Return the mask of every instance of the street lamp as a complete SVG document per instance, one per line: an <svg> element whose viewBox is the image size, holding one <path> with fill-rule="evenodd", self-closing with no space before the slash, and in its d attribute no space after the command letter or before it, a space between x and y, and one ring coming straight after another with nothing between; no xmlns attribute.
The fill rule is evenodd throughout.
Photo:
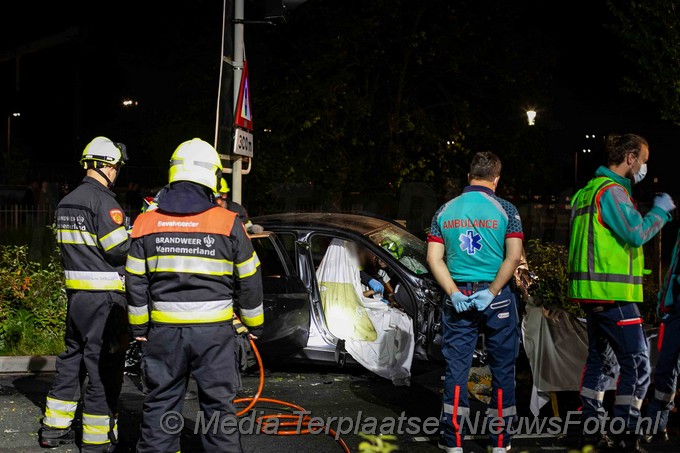
<svg viewBox="0 0 680 453"><path fill-rule="evenodd" d="M7 116L7 155L11 154L10 153L11 145L11 121L12 117L16 118L21 116L20 112L14 112Z"/></svg>
<svg viewBox="0 0 680 453"><path fill-rule="evenodd" d="M529 127L530 126L534 126L537 113L536 111L532 109L533 110L527 110L526 113Z"/></svg>

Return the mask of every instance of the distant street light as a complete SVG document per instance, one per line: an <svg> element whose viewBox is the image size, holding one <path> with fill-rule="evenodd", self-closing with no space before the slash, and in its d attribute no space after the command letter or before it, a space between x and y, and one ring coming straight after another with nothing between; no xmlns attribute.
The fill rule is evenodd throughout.
<svg viewBox="0 0 680 453"><path fill-rule="evenodd" d="M526 113L529 127L530 126L534 126L537 113L535 110L527 110Z"/></svg>
<svg viewBox="0 0 680 453"><path fill-rule="evenodd" d="M11 147L11 121L12 117L16 118L21 116L20 112L13 112L12 114L7 116L7 153L8 157L10 155Z"/></svg>
<svg viewBox="0 0 680 453"><path fill-rule="evenodd" d="M122 101L122 105L125 107L137 106L138 105L138 101L130 99L126 99Z"/></svg>

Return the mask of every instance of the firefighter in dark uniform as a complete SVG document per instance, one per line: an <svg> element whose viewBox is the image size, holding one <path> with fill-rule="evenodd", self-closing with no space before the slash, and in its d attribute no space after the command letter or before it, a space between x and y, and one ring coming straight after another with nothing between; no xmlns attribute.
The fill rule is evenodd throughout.
<svg viewBox="0 0 680 453"><path fill-rule="evenodd" d="M68 298L65 341L66 351L58 356L56 363L56 377L47 397L38 440L42 447L53 447L73 441L74 435L71 429L85 373L88 379L82 395L82 451L108 451L117 438L116 403L121 389L127 330L124 266L130 243L126 218L111 189L127 157L125 146L103 137L95 137L84 149L80 163L87 171L86 176L78 187L60 201L55 212L56 234L65 273L65 282Z"/></svg>
<svg viewBox="0 0 680 453"><path fill-rule="evenodd" d="M261 334L264 318L262 302L262 283L258 258L243 224L236 214L216 206L213 199L223 169L218 154L211 145L197 138L181 143L170 160L170 185L155 209L138 215L132 230L132 241L126 265L126 274L129 298L128 316L132 332L137 340L145 342L142 365L147 390L143 407L141 434L137 447L138 452L176 452L180 450L180 434L166 426L164 415L175 411L181 415L188 374L193 375L198 387L200 409L206 420L215 419L218 428L236 413L233 402L240 380L236 362L235 333L232 321L234 314L234 300L238 301L240 318L254 336ZM241 452L239 433L219 429L202 434L203 449L210 452ZM239 283L238 295L235 290L237 279Z"/></svg>
<svg viewBox="0 0 680 453"><path fill-rule="evenodd" d="M261 233L263 230L262 226L257 224L253 224L249 217L247 210L244 206L230 199L228 196L230 189L225 178L221 177L219 183L218 190L215 194L215 200L218 205L237 214L242 222L245 226L248 233L253 234Z"/></svg>

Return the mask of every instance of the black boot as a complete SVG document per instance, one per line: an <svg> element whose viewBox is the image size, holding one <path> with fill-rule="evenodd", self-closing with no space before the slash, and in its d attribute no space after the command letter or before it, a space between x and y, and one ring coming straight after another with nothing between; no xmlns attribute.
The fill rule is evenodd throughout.
<svg viewBox="0 0 680 453"><path fill-rule="evenodd" d="M58 429L42 426L39 430L38 434L39 436L39 445L44 448L54 448L64 444L74 443L75 439L75 434L70 428L62 429Z"/></svg>
<svg viewBox="0 0 680 453"><path fill-rule="evenodd" d="M642 436L642 440L646 443L663 443L668 441L669 439L666 429L664 429L656 433L648 434Z"/></svg>
<svg viewBox="0 0 680 453"><path fill-rule="evenodd" d="M608 451L614 447L614 441L609 437L605 434L596 433L592 434L588 434L582 433L579 438L579 442L578 449L583 450L585 446L589 446L593 447L596 451L603 452Z"/></svg>
<svg viewBox="0 0 680 453"><path fill-rule="evenodd" d="M648 453L641 446L641 440L642 436L635 434L623 434L618 440L617 444L615 446L616 450L618 451L630 453Z"/></svg>

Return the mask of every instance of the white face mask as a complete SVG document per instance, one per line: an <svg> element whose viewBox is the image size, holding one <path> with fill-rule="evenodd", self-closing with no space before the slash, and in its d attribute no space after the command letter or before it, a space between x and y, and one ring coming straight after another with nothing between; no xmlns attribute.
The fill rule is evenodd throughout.
<svg viewBox="0 0 680 453"><path fill-rule="evenodd" d="M640 164L640 168L638 172L633 175L633 180L634 184L637 184L643 180L647 173L647 165L646 163L644 164ZM636 157L636 162L637 160L639 164L639 162Z"/></svg>

